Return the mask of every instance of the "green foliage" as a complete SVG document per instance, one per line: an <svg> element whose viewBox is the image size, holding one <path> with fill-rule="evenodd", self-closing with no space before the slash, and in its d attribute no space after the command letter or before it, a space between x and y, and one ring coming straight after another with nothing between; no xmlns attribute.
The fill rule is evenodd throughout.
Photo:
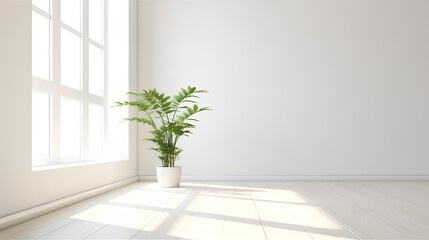
<svg viewBox="0 0 429 240"><path fill-rule="evenodd" d="M182 150L176 146L178 139L182 136L188 136L193 133L190 130L196 127L189 121L199 121L190 117L202 111L210 110L209 106L200 108L195 100L200 93L207 93L207 90L198 90L194 87L187 86L187 89L182 88L178 94L171 97L159 92L155 89L148 90L144 90L140 93L128 92L129 97L129 101L119 102L115 103L117 107L128 106L135 107L144 117L140 117L126 118L123 120L139 122L151 126L153 130L151 131L152 137L145 140L155 143L156 147L150 149L158 152L163 167L174 167L175 163L179 156Z"/></svg>

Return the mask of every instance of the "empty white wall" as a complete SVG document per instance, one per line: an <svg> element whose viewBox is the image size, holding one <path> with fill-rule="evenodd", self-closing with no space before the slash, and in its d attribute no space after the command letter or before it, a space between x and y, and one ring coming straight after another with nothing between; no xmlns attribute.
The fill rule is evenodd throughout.
<svg viewBox="0 0 429 240"><path fill-rule="evenodd" d="M0 0L0 29L1 33L0 42L0 218L13 213L101 186L132 177L136 175L136 155L135 151L130 152L130 160L117 162L41 171L32 172L31 145L31 90L32 86L31 73L31 0ZM136 143L131 140L131 144Z"/></svg>
<svg viewBox="0 0 429 240"><path fill-rule="evenodd" d="M184 168L184 176L313 176L317 175L360 176L387 175L406 176L429 175L429 1L425 0L158 0L142 0L138 2L139 19L138 32L139 88L155 87L170 94L184 86L195 85L211 92L200 101L215 110L200 114L201 121L195 135L179 143L185 150L179 163ZM154 153L147 150L150 144L141 142L139 149L139 175L154 176L157 162ZM140 138L147 137L141 129Z"/></svg>

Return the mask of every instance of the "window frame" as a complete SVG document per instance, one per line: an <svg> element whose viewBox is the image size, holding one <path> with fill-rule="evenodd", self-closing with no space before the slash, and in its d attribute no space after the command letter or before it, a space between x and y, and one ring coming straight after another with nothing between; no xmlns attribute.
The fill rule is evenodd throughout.
<svg viewBox="0 0 429 240"><path fill-rule="evenodd" d="M104 135L101 137L106 141L108 121L108 76L107 72L108 60L108 31L107 27L108 1L102 0L102 39L102 43L99 43L89 38L89 0L79 0L81 3L81 31L79 32L61 21L61 0L49 0L49 13L32 4L32 14L38 14L48 19L50 26L49 35L50 42L49 65L49 79L43 79L32 76L32 89L35 91L45 92L50 94L50 155L49 159L33 159L32 162L33 167L51 166L52 165L73 163L103 160L101 159L88 159L89 153L89 104L95 104L103 107L103 118L102 123ZM61 158L61 99L62 97L80 101L81 105L81 134L81 148L80 157L71 159ZM65 30L80 38L81 51L80 52L80 81L81 89L79 90L61 84L61 31ZM89 88L89 46L90 44L102 50L102 96L90 93Z"/></svg>

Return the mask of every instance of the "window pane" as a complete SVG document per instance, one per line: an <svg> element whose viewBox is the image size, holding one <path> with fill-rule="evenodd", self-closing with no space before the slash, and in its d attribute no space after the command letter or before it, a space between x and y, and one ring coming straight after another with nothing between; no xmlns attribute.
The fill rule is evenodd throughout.
<svg viewBox="0 0 429 240"><path fill-rule="evenodd" d="M50 52L50 23L48 19L33 11L32 14L32 75L39 78L49 80L50 72L49 60Z"/></svg>
<svg viewBox="0 0 429 240"><path fill-rule="evenodd" d="M107 16L108 30L108 43L109 47L107 72L108 86L107 102L110 103L116 101L115 99L119 99L123 98L123 93L129 91L129 5L129 1L117 0L109 0L108 5L109 3ZM122 121L121 119L128 117L128 108L122 108L109 111L108 123L109 134L108 141L105 150L105 155L111 156L117 159L128 159L129 140L128 123L119 124L117 123Z"/></svg>
<svg viewBox="0 0 429 240"><path fill-rule="evenodd" d="M32 159L48 159L50 155L50 94L34 91L32 93Z"/></svg>
<svg viewBox="0 0 429 240"><path fill-rule="evenodd" d="M103 74L103 51L97 47L96 47L91 44L89 44L89 92L96 95L103 96L103 87L104 83Z"/></svg>
<svg viewBox="0 0 429 240"><path fill-rule="evenodd" d="M103 1L101 0L89 0L89 37L93 40L101 44L102 42L103 36L102 38L103 32Z"/></svg>
<svg viewBox="0 0 429 240"><path fill-rule="evenodd" d="M80 157L81 153L81 105L80 101L70 99L66 98L61 98L61 157Z"/></svg>
<svg viewBox="0 0 429 240"><path fill-rule="evenodd" d="M79 0L61 0L61 21L66 24L68 25L76 30L80 31L81 21L80 22L81 16L81 1Z"/></svg>
<svg viewBox="0 0 429 240"><path fill-rule="evenodd" d="M32 4L37 7L46 12L46 13L50 13L49 0L32 0Z"/></svg>
<svg viewBox="0 0 429 240"><path fill-rule="evenodd" d="M81 90L81 39L77 36L70 32L65 29L61 29L61 84L77 89Z"/></svg>
<svg viewBox="0 0 429 240"><path fill-rule="evenodd" d="M89 148L90 158L100 158L102 155L103 137L104 125L103 118L104 120L103 113L103 107L100 105L93 104L89 104Z"/></svg>

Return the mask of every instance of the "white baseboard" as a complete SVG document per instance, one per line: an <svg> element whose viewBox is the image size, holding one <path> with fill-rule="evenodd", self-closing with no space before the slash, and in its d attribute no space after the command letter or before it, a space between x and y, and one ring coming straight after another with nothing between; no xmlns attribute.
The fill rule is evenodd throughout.
<svg viewBox="0 0 429 240"><path fill-rule="evenodd" d="M390 176L182 176L182 181L429 181L429 176L395 176ZM157 181L156 176L152 176L140 175L139 177L140 181Z"/></svg>
<svg viewBox="0 0 429 240"><path fill-rule="evenodd" d="M138 181L138 177L137 176L126 179L110 184L80 193L64 198L35 207L16 213L0 218L0 230L1 230L34 218L70 205L78 202L95 196L112 190L132 183Z"/></svg>

